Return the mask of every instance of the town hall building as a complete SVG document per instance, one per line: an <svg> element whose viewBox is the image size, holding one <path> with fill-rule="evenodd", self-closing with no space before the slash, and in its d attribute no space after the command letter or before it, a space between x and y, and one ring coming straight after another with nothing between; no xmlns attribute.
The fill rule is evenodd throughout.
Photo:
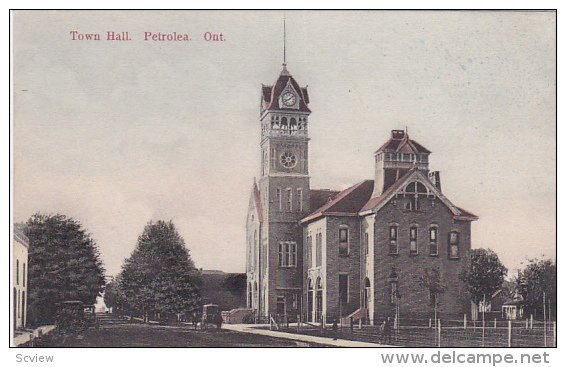
<svg viewBox="0 0 566 367"><path fill-rule="evenodd" d="M274 85L262 85L259 124L261 131L260 149L261 165L258 179L253 182L246 223L247 263L247 306L255 311L257 316L288 315L312 322L330 322L336 318L374 322L397 313L413 318L430 317L436 307L439 315L460 317L469 310L469 299L459 275L468 266L471 241L471 225L478 217L452 203L442 192L439 172L429 170L429 150L414 140L403 130L392 130L390 138L374 153L375 169L373 180L364 180L342 191L323 189L311 189L309 171L309 141L310 115L308 90L297 83L285 65Z"/></svg>

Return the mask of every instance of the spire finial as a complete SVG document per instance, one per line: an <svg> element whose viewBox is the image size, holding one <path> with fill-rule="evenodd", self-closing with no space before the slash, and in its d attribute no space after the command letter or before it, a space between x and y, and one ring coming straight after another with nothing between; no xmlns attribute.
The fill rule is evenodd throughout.
<svg viewBox="0 0 566 367"><path fill-rule="evenodd" d="M284 11L283 28L283 42L283 66L286 66L286 18L285 13Z"/></svg>

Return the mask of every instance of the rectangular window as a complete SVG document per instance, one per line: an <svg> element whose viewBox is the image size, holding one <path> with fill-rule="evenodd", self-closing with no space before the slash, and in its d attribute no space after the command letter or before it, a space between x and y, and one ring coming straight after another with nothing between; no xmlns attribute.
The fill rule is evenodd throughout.
<svg viewBox="0 0 566 367"><path fill-rule="evenodd" d="M278 258L278 262L280 267L297 267L297 247L295 242L279 242Z"/></svg>
<svg viewBox="0 0 566 367"><path fill-rule="evenodd" d="M278 254L278 261L279 267L284 267L285 265L285 260L284 245L283 243L279 243Z"/></svg>
<svg viewBox="0 0 566 367"><path fill-rule="evenodd" d="M349 253L349 230L346 228L340 228L339 231L339 255L343 256L347 256Z"/></svg>
<svg viewBox="0 0 566 367"><path fill-rule="evenodd" d="M282 211L282 200L281 196L282 192L281 193L281 188L277 188L276 191L276 199L278 207L280 212Z"/></svg>
<svg viewBox="0 0 566 367"><path fill-rule="evenodd" d="M348 275L346 274L339 274L339 302L340 300L342 306L344 306L349 302Z"/></svg>
<svg viewBox="0 0 566 367"><path fill-rule="evenodd" d="M418 229L416 226L412 226L411 228L410 226L410 254L414 255L418 254L418 246L417 239Z"/></svg>
<svg viewBox="0 0 566 367"><path fill-rule="evenodd" d="M389 229L390 237L390 242L389 253L392 254L398 254L398 247L397 242L398 232L398 228L396 225L392 225Z"/></svg>
<svg viewBox="0 0 566 367"><path fill-rule="evenodd" d="M292 189L289 188L285 191L287 191L287 210L288 212L292 212Z"/></svg>
<svg viewBox="0 0 566 367"><path fill-rule="evenodd" d="M436 227L431 227L429 231L429 240L430 244L429 253L432 257L438 255L438 244L437 240L438 232L438 228Z"/></svg>
<svg viewBox="0 0 566 367"><path fill-rule="evenodd" d="M453 231L449 233L449 257L452 258L459 258L459 233L454 231Z"/></svg>
<svg viewBox="0 0 566 367"><path fill-rule="evenodd" d="M296 243L292 242L294 243L290 243L289 264L290 266L295 267L297 266L297 247Z"/></svg>
<svg viewBox="0 0 566 367"><path fill-rule="evenodd" d="M323 234L319 233L317 234L316 235L316 265L317 267L322 265L322 235Z"/></svg>
<svg viewBox="0 0 566 367"><path fill-rule="evenodd" d="M299 212L302 212L303 210L303 190L300 188L297 189L298 203L298 208Z"/></svg>

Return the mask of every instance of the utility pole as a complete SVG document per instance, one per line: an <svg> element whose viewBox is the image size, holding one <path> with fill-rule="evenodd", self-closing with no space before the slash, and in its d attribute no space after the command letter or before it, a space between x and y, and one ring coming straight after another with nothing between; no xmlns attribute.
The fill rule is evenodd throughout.
<svg viewBox="0 0 566 367"><path fill-rule="evenodd" d="M543 323L544 341L544 347L547 347L547 343L546 326L546 294L547 293L543 292Z"/></svg>
<svg viewBox="0 0 566 367"><path fill-rule="evenodd" d="M485 347L485 318L486 302L486 298L485 293L484 293L482 309L482 347Z"/></svg>

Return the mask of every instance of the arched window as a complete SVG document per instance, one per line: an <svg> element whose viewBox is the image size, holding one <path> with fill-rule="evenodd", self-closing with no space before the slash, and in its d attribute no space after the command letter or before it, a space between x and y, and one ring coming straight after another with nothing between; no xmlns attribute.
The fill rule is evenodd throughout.
<svg viewBox="0 0 566 367"><path fill-rule="evenodd" d="M426 187L422 183L417 181L410 182L405 188L405 193L408 197L408 200L405 205L405 209L412 211L417 211L421 210L421 205L419 196L428 194Z"/></svg>
<svg viewBox="0 0 566 367"><path fill-rule="evenodd" d="M390 224L389 229L389 237L390 241L389 250L389 254L392 255L398 254L398 225L396 224Z"/></svg>
<svg viewBox="0 0 566 367"><path fill-rule="evenodd" d="M414 181L410 183L405 187L405 191L406 193L410 193L427 194L427 192L428 192L425 186L421 182L417 181Z"/></svg>
<svg viewBox="0 0 566 367"><path fill-rule="evenodd" d="M297 123L295 118L292 118L291 117L290 122L289 126L290 130L294 131L297 130Z"/></svg>
<svg viewBox="0 0 566 367"><path fill-rule="evenodd" d="M364 289L363 308L368 308L371 297L371 283L368 277L366 277L364 283Z"/></svg>
<svg viewBox="0 0 566 367"><path fill-rule="evenodd" d="M437 256L438 254L438 227L435 225L431 225L429 229L429 255L432 256Z"/></svg>
<svg viewBox="0 0 566 367"><path fill-rule="evenodd" d="M348 256L349 254L349 228L346 226L341 226L339 229L339 255L342 256Z"/></svg>
<svg viewBox="0 0 566 367"><path fill-rule="evenodd" d="M16 285L19 285L19 260L16 260Z"/></svg>
<svg viewBox="0 0 566 367"><path fill-rule="evenodd" d="M322 281L320 277L317 277L316 282L316 290L322 290Z"/></svg>
<svg viewBox="0 0 566 367"><path fill-rule="evenodd" d="M282 117L280 125L281 130L282 129L287 129L288 125L287 124L287 119L286 117Z"/></svg>
<svg viewBox="0 0 566 367"><path fill-rule="evenodd" d="M417 255L418 253L418 243L417 239L418 235L418 228L416 225L412 225L411 224L409 233L410 241L410 254L413 255Z"/></svg>

